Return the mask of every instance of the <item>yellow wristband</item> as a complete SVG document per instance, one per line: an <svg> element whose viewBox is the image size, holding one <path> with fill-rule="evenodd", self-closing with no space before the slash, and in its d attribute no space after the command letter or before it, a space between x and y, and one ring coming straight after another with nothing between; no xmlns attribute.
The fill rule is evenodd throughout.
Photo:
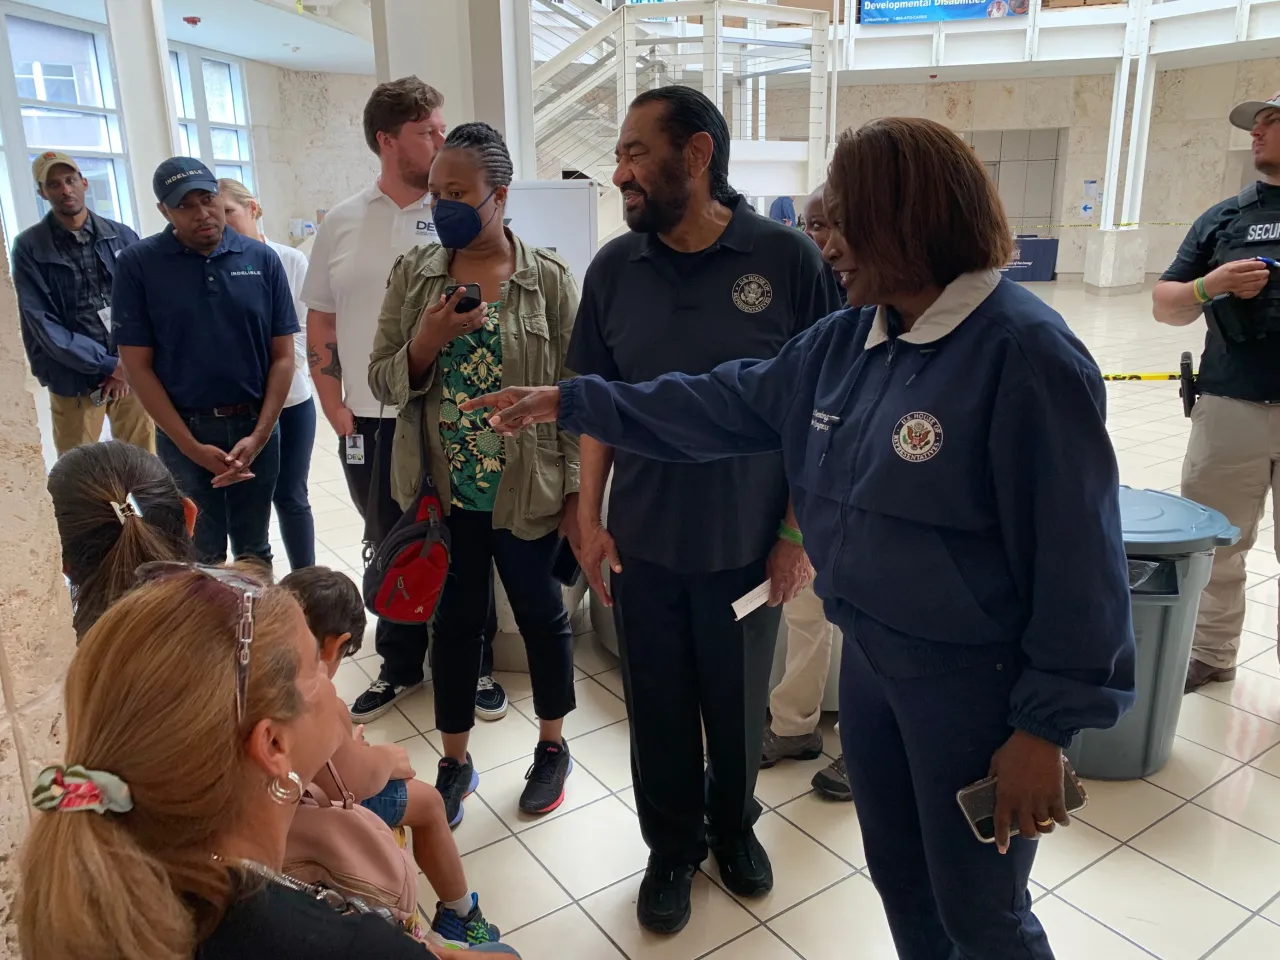
<svg viewBox="0 0 1280 960"><path fill-rule="evenodd" d="M1212 299L1207 293L1205 286L1205 281L1203 277L1195 279L1193 286L1193 293L1198 303L1202 304L1207 302Z"/></svg>

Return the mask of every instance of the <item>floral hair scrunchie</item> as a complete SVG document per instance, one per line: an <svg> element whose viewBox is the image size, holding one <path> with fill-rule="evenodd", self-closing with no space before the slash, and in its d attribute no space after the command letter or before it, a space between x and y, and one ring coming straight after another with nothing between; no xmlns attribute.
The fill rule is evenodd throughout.
<svg viewBox="0 0 1280 960"><path fill-rule="evenodd" d="M134 806L128 785L118 777L104 771L89 770L79 765L65 766L49 766L41 771L32 793L33 805L43 811L92 811L100 814L129 812Z"/></svg>

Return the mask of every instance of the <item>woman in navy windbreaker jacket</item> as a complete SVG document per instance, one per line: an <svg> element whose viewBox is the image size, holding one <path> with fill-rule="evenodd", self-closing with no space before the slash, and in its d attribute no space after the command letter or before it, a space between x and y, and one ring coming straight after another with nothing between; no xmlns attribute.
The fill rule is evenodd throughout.
<svg viewBox="0 0 1280 960"><path fill-rule="evenodd" d="M842 137L829 174L827 208L837 214L826 256L843 279L850 302L880 306L838 312L791 341L774 360L730 362L703 376L671 374L638 386L583 377L552 388L506 391L481 400L499 409L492 420L506 432L558 416L563 427L650 457L697 461L780 449L826 614L844 633L840 704L843 745L872 878L882 898L900 957L910 960L1052 958L1026 891L1038 835L1064 822L1061 751L1082 727L1111 727L1133 702L1134 664L1126 565L1119 520L1117 465L1104 423L1105 388L1094 361L1054 310L998 273L1013 253L1009 230L993 185L968 146L931 120L882 118ZM976 842L955 801L955 791L991 773L998 781L997 847Z"/></svg>

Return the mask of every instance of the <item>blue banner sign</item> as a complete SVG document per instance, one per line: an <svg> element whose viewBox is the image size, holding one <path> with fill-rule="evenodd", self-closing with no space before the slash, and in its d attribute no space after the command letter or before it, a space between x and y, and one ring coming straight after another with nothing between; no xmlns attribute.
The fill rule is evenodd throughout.
<svg viewBox="0 0 1280 960"><path fill-rule="evenodd" d="M919 22L929 22L994 18L1028 15L1029 0L862 0L860 23L865 24Z"/></svg>

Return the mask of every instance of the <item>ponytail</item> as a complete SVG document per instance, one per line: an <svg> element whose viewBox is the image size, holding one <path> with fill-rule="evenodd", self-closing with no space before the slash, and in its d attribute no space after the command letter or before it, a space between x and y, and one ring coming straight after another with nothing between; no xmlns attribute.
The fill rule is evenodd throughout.
<svg viewBox="0 0 1280 960"><path fill-rule="evenodd" d="M187 532L183 499L171 474L156 456L129 444L114 441L77 447L61 457L50 471L48 483L60 535L65 573L70 581L74 610L73 625L80 639L109 606L133 586L135 569L145 561L190 559L191 546Z"/></svg>
<svg viewBox="0 0 1280 960"><path fill-rule="evenodd" d="M114 815L76 812L37 814L20 862L23 880L20 892L19 934L24 960L67 960L74 957L116 958L133 960L190 960L197 940L194 915L179 900L161 863L142 849Z"/></svg>

